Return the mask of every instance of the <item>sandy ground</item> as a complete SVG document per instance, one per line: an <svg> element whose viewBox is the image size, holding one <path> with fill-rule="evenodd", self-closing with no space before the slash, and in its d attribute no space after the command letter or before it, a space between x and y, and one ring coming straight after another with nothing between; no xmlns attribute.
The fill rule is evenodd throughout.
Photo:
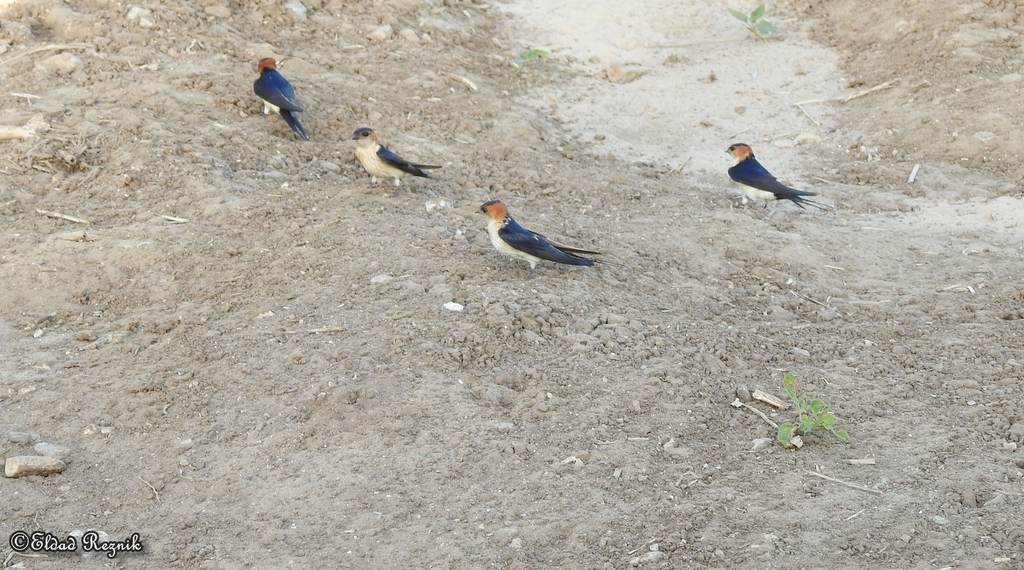
<svg viewBox="0 0 1024 570"><path fill-rule="evenodd" d="M37 440L68 449L62 474L0 479L0 535L97 529L120 541L138 532L146 551L86 560L89 567L188 568L1024 568L1024 307L1021 98L1024 75L1024 9L1012 2L797 0L769 5L768 16L785 35L765 43L746 34L717 1L581 2L340 1L117 4L103 0L5 0L0 8L0 126L32 128L32 138L0 141L0 363L3 457L34 455ZM565 244L603 251L609 263L586 269L541 264L534 279L492 250L475 209L488 199L503 199L520 222ZM756 389L782 396L782 377L792 371L800 392L827 401L852 440L810 435L800 451L754 445L776 431L753 412L729 404ZM817 193L829 212L803 211L789 203L742 207L727 175L729 143L743 141L783 181ZM432 178L374 187L352 157L351 132L368 125L404 156L444 166ZM278 117L264 116L251 88L260 57L273 57L296 88L310 142L298 141ZM23 556L4 544L3 566L59 568L80 564L79 555ZM793 412L752 401L773 422L791 421ZM535 47L551 54L519 65L514 58Z"/></svg>

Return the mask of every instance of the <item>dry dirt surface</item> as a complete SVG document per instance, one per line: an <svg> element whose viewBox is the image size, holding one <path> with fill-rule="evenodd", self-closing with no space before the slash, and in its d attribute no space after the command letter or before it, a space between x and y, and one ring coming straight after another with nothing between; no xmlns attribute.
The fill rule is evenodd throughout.
<svg viewBox="0 0 1024 570"><path fill-rule="evenodd" d="M1024 568L1024 208L1021 185L1024 8L1012 1L793 0L767 8L784 37L763 43L739 29L721 2L481 2L457 0L113 2L102 0L0 0L0 131L14 138L0 141L0 444L5 458L37 454L36 442L66 448L62 473L0 479L0 535L97 529L120 541L138 533L144 552L103 556L0 550L2 566L157 568ZM604 251L607 263L588 269L541 264L534 278L492 249L475 208L488 199L502 199L521 223L565 244ZM768 422L733 400L759 389L780 396L784 374L793 372L798 391L829 403L851 440L812 434L797 451L755 441L776 436ZM743 141L782 180L819 194L827 212L803 211L789 203L742 207L727 176L729 143ZM432 178L373 186L352 156L351 131L367 125L406 157L443 166ZM260 57L275 57L297 92L310 142L299 140L251 94ZM794 412L752 400L771 422L792 421ZM545 48L550 55L517 64L530 48Z"/></svg>

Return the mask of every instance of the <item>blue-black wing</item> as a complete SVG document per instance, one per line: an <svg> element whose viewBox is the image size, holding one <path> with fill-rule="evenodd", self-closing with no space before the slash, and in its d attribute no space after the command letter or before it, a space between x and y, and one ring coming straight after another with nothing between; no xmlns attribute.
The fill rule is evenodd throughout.
<svg viewBox="0 0 1024 570"><path fill-rule="evenodd" d="M291 85L280 73L275 70L265 70L261 75L254 83L254 91L257 96L282 110L302 113L303 109L297 105L294 91Z"/></svg>
<svg viewBox="0 0 1024 570"><path fill-rule="evenodd" d="M281 109L281 116L293 131L304 140L309 140L305 131L299 120L296 112Z"/></svg>
<svg viewBox="0 0 1024 570"><path fill-rule="evenodd" d="M826 209L815 202L802 198L806 196L815 196L815 193L798 190L787 186L781 183L754 158L750 156L739 162L728 170L730 178L740 184L772 193L780 200L784 199L792 201L802 208L805 203L821 209Z"/></svg>
<svg viewBox="0 0 1024 570"><path fill-rule="evenodd" d="M512 219L506 226L498 231L499 237L515 249L542 259L554 262L572 265L593 266L596 262L575 254L589 254L598 255L600 253L552 245L542 236L525 229Z"/></svg>
<svg viewBox="0 0 1024 570"><path fill-rule="evenodd" d="M440 166L436 166L417 164L411 163L382 145L381 145L377 152L377 156L385 163L398 169L413 175L421 177L430 177L429 173L422 169L432 169L441 168Z"/></svg>

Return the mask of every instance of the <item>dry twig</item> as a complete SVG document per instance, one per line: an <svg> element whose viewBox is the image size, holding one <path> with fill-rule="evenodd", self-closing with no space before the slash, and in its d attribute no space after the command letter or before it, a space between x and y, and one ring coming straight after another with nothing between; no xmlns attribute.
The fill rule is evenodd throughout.
<svg viewBox="0 0 1024 570"><path fill-rule="evenodd" d="M764 392L759 389L756 389L751 395L752 398L766 403L778 409L784 409L789 407L789 404L775 396L769 393Z"/></svg>
<svg viewBox="0 0 1024 570"><path fill-rule="evenodd" d="M450 73L446 75L452 79L458 81L462 83L466 86L472 91L477 91L478 89L474 82L465 77Z"/></svg>
<svg viewBox="0 0 1024 570"><path fill-rule="evenodd" d="M30 49L0 62L0 66L4 65L12 61L37 53L47 51L56 51L68 49L89 49L95 47L91 44L85 43L73 43L71 44L51 44Z"/></svg>
<svg viewBox="0 0 1024 570"><path fill-rule="evenodd" d="M775 429L778 429L779 425L774 422L765 414L759 410L749 405L744 403L737 398L732 402L731 406L738 408L746 408L750 410L756 414Z"/></svg>
<svg viewBox="0 0 1024 570"><path fill-rule="evenodd" d="M796 103L795 106L797 106L803 113L808 118L817 126L821 127L821 124L810 115L803 107L800 103Z"/></svg>
<svg viewBox="0 0 1024 570"><path fill-rule="evenodd" d="M795 103L798 108L804 105L834 102L840 102L844 103L867 95L871 93L891 88L899 82L899 78L897 78L846 97L823 99L808 100Z"/></svg>
<svg viewBox="0 0 1024 570"><path fill-rule="evenodd" d="M347 329L343 327L323 327L325 328L320 328L297 330L285 330L283 334L292 334L315 333L320 333L343 332L347 331Z"/></svg>
<svg viewBox="0 0 1024 570"><path fill-rule="evenodd" d="M53 218L62 219L76 223L80 223L86 225L91 225L91 222L82 218L60 213L59 212L37 209L36 212L45 216Z"/></svg>
<svg viewBox="0 0 1024 570"><path fill-rule="evenodd" d="M884 495L884 492L876 489L872 489L864 486L848 482L815 472L809 470L804 473L811 475L830 481L838 483L851 488L879 495Z"/></svg>
<svg viewBox="0 0 1024 570"><path fill-rule="evenodd" d="M158 502L158 503L162 503L159 494L153 485L151 484L140 476L138 476L139 480L143 482L148 486L149 486L154 493L155 497Z"/></svg>

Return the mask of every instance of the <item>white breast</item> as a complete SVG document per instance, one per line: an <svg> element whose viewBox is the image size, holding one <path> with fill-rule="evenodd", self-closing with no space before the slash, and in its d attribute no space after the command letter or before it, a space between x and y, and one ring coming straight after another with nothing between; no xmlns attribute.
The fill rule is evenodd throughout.
<svg viewBox="0 0 1024 570"><path fill-rule="evenodd" d="M379 147L367 147L357 146L355 150L355 155L357 159L362 165L368 174L373 177L385 179L390 178L395 178L399 179L405 176L405 172L382 161L376 154Z"/></svg>
<svg viewBox="0 0 1024 570"><path fill-rule="evenodd" d="M773 193L742 184L737 183L744 193L744 203L746 203L746 199L772 201L778 199Z"/></svg>
<svg viewBox="0 0 1024 570"><path fill-rule="evenodd" d="M500 221L490 221L487 227L487 230L492 244L496 250L509 257L525 261L529 263L533 269L541 259L537 257L521 251L514 248L501 239L497 232L502 228Z"/></svg>

